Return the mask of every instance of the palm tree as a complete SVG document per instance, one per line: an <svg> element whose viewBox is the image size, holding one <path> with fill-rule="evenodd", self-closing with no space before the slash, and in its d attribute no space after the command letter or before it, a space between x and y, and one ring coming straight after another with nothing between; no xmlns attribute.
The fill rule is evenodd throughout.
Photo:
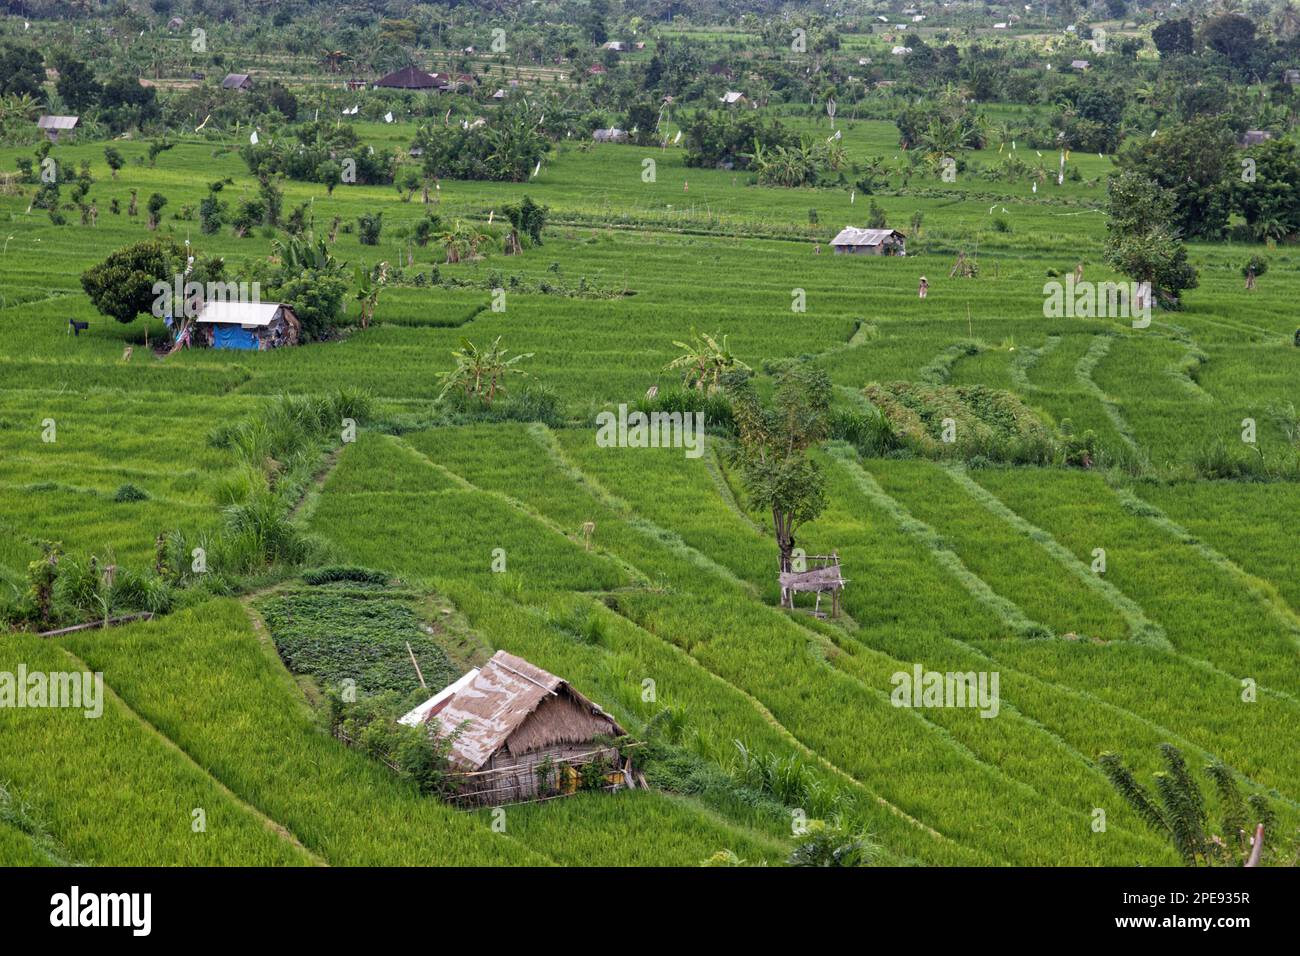
<svg viewBox="0 0 1300 956"><path fill-rule="evenodd" d="M451 391L461 389L467 397L477 397L485 406L490 407L496 395L505 393L504 380L510 374L527 375L522 369L515 367L518 363L532 357L534 353L523 353L507 358L508 351L501 346L500 335L488 347L481 349L467 339L463 339L460 348L451 352L456 364L452 369L439 375L443 385L438 397L440 401Z"/></svg>
<svg viewBox="0 0 1300 956"><path fill-rule="evenodd" d="M750 367L741 361L730 351L727 336L722 336L720 344L716 334L696 334L692 329L693 341L689 343L677 341L672 344L684 352L665 366L663 370L684 369L684 385L689 388L710 393L720 388L723 375L734 370L750 371Z"/></svg>
<svg viewBox="0 0 1300 956"><path fill-rule="evenodd" d="M1183 754L1171 744L1165 743L1159 747L1166 770L1154 774L1156 797L1140 784L1116 754L1108 752L1100 754L1099 764L1113 786L1147 826L1170 841L1186 865L1258 865L1266 846L1264 835L1274 833L1276 815L1263 796L1253 794L1243 800L1232 772L1220 760L1207 765L1205 771L1217 793L1222 814L1222 835L1210 833L1204 796L1189 772ZM1251 818L1256 822L1252 831L1249 827Z"/></svg>
<svg viewBox="0 0 1300 956"><path fill-rule="evenodd" d="M274 255L279 258L282 270L289 273L309 271L335 273L340 272L343 267L334 257L324 239L318 239L309 231L302 235L291 235L284 241L276 239L271 242Z"/></svg>
<svg viewBox="0 0 1300 956"><path fill-rule="evenodd" d="M446 263L458 263L466 259L472 259L477 256L479 247L489 237L485 234L481 233L472 225L457 219L452 228L439 235L439 242L446 248Z"/></svg>
<svg viewBox="0 0 1300 956"><path fill-rule="evenodd" d="M388 272L388 263L385 261L378 264L375 271L367 270L358 265L355 271L356 287L355 298L361 305L360 324L363 329L368 327L374 316L382 287L386 281Z"/></svg>
<svg viewBox="0 0 1300 956"><path fill-rule="evenodd" d="M326 49L321 52L321 59L329 72L334 73L339 72L343 63L352 60L351 55L342 50L330 50Z"/></svg>
<svg viewBox="0 0 1300 956"><path fill-rule="evenodd" d="M27 122L38 116L42 108L40 102L27 93L7 94L0 101L0 126L5 126L12 122Z"/></svg>
<svg viewBox="0 0 1300 956"><path fill-rule="evenodd" d="M1290 40L1300 29L1300 14L1289 0L1286 4L1278 9L1274 16L1273 23L1274 29L1279 38L1283 40Z"/></svg>
<svg viewBox="0 0 1300 956"><path fill-rule="evenodd" d="M999 145L999 153L1002 153L1005 147L1015 139L1015 132L1010 123L1003 121L1004 122L988 123L986 129L989 139L997 141Z"/></svg>

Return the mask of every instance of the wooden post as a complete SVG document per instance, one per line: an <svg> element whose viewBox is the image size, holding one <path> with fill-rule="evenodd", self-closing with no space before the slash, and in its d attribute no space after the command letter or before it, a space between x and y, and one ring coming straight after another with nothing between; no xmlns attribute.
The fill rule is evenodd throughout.
<svg viewBox="0 0 1300 956"><path fill-rule="evenodd" d="M417 661L409 642L405 643L413 665L414 666L422 688L426 690L428 689Z"/></svg>

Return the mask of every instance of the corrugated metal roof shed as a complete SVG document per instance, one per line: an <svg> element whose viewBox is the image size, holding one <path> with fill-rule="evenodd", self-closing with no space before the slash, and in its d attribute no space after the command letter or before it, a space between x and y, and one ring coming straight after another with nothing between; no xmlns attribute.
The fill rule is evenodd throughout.
<svg viewBox="0 0 1300 956"><path fill-rule="evenodd" d="M282 303L248 303L211 301L206 303L196 319L197 323L228 324L263 327L270 325L277 313L282 307Z"/></svg>
<svg viewBox="0 0 1300 956"><path fill-rule="evenodd" d="M409 726L418 726L427 722L429 716L439 710L444 703L466 686L479 674L479 668L474 668L449 685L437 694L415 708L399 719L398 723Z"/></svg>
<svg viewBox="0 0 1300 956"><path fill-rule="evenodd" d="M855 246L873 246L878 245L891 237L905 238L903 234L895 230L889 229L863 229L849 226L845 228L830 241L832 246L846 245Z"/></svg>
<svg viewBox="0 0 1300 956"><path fill-rule="evenodd" d="M477 771L519 731L523 731L511 745L523 753L538 742L567 738L580 743L602 732L618 737L625 733L610 715L578 693L564 680L504 651L497 651L487 663L420 707L427 708L425 722L445 736L460 731L453 741L450 759L460 768ZM531 733L525 726L546 701L563 695L579 705L586 717L581 726L572 726L573 712L553 710L556 726L536 727Z"/></svg>
<svg viewBox="0 0 1300 956"><path fill-rule="evenodd" d="M73 129L79 122L79 116L49 115L42 115L38 120L38 127L42 129L65 130Z"/></svg>

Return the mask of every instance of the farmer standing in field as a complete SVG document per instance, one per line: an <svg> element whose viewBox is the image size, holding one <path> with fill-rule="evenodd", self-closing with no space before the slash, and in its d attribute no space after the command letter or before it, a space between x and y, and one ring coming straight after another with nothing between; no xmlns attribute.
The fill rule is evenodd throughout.
<svg viewBox="0 0 1300 956"><path fill-rule="evenodd" d="M919 281L918 290L918 298L923 299L927 298L928 288L928 282L926 277L922 276Z"/></svg>

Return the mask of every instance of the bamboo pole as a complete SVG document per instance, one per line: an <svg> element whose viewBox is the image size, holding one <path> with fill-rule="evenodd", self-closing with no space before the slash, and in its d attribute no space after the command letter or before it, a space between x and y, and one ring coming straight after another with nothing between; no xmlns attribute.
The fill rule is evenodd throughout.
<svg viewBox="0 0 1300 956"><path fill-rule="evenodd" d="M412 663L416 671L422 688L427 690L428 688L409 641L405 643Z"/></svg>
<svg viewBox="0 0 1300 956"><path fill-rule="evenodd" d="M138 620L150 620L153 616L152 612L140 612L103 620L98 620L58 629L38 633L38 637L52 637L101 627Z"/></svg>

